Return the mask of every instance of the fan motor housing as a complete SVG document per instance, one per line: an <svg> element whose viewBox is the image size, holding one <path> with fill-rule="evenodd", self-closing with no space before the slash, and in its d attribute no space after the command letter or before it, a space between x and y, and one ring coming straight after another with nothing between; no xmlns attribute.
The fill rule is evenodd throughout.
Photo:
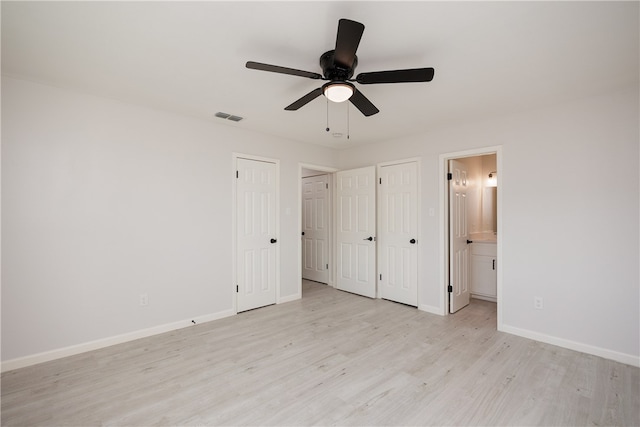
<svg viewBox="0 0 640 427"><path fill-rule="evenodd" d="M351 78L353 75L358 62L357 60L357 56L354 56L353 64L351 68L345 68L335 64L334 57L334 50L331 50L324 53L320 58L320 65L323 71L324 77L329 80L338 80L345 81Z"/></svg>

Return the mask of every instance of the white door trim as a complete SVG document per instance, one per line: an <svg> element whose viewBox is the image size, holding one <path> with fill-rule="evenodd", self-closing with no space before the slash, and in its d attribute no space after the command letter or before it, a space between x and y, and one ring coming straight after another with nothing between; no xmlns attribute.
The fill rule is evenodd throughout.
<svg viewBox="0 0 640 427"><path fill-rule="evenodd" d="M231 229L232 237L232 282L231 293L232 305L234 313L238 313L236 289L237 283L237 268L238 264L237 255L237 183L236 171L237 161L240 158L248 160L267 162L275 164L276 171L275 175L276 187L276 197L275 210L276 222L275 226L276 234L276 238L280 241L280 209L279 205L280 197L280 161L275 159L232 152L231 172L230 175L232 178L232 225ZM275 265L276 289L276 303L281 303L280 290L280 245L276 245Z"/></svg>
<svg viewBox="0 0 640 427"><path fill-rule="evenodd" d="M379 178L381 175L381 168L387 166L392 166L407 163L415 162L417 170L416 174L417 190L417 198L416 202L417 210L417 222L416 239L418 239L417 252L418 261L417 276L417 296L418 308L421 308L420 277L420 270L419 265L422 254L420 243L422 218L421 213L421 170L422 166L420 157L414 157L393 161L384 162L376 164L376 173ZM381 218L380 211L380 198L376 197L377 205L376 207L377 211L378 231L381 226L379 222ZM378 263L382 262L380 258L381 251L379 249L377 255L378 259ZM377 289L380 289L380 285L378 282ZM380 299L380 292L378 296Z"/></svg>
<svg viewBox="0 0 640 427"><path fill-rule="evenodd" d="M448 168L448 160L452 159L485 155L490 154L496 154L497 174L498 183L497 190L497 281L497 330L503 331L502 315L503 311L502 304L503 271L502 254L502 225L503 217L502 213L503 199L503 168L502 145L462 151L439 154L439 184L440 218L439 232L440 250L440 284L439 288L440 298L440 315L448 315L448 294L447 289L449 277L448 262L449 247L448 242L448 218L449 214L448 203L448 186L446 175Z"/></svg>
<svg viewBox="0 0 640 427"><path fill-rule="evenodd" d="M327 166L304 163L298 163L298 183L297 222L297 231L302 230L302 174L303 169L315 170L321 172L325 172L329 174L329 202L331 205L329 209L328 225L329 229L329 245L328 243L330 265L328 285L334 287L335 269L336 264L334 247L335 237L334 217L335 213L335 193L334 189L335 183L334 175L339 169ZM298 271L297 275L298 279L298 292L294 299L302 298L302 266L301 262L302 256L302 241L298 238Z"/></svg>
<svg viewBox="0 0 640 427"><path fill-rule="evenodd" d="M302 241L302 254L303 278L319 282L328 284L330 279L329 268L330 251L328 247L331 243L330 215L331 205L330 198L331 192L329 188L330 174L323 172L314 172L315 174L301 179L302 183L302 232L300 237Z"/></svg>

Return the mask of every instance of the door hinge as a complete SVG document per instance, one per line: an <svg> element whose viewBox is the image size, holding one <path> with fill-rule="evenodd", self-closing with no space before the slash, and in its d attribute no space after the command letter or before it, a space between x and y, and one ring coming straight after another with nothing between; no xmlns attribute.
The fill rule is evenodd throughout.
<svg viewBox="0 0 640 427"><path fill-rule="evenodd" d="M236 288L236 292L239 293L239 287L237 284Z"/></svg>
<svg viewBox="0 0 640 427"><path fill-rule="evenodd" d="M382 279L382 274L379 275L380 279L381 281Z"/></svg>
<svg viewBox="0 0 640 427"><path fill-rule="evenodd" d="M326 183L326 189L328 189L328 183Z"/></svg>
<svg viewBox="0 0 640 427"><path fill-rule="evenodd" d="M239 171L236 171L236 178L239 178Z"/></svg>
<svg viewBox="0 0 640 427"><path fill-rule="evenodd" d="M452 180L452 173L447 173L447 180Z"/></svg>
<svg viewBox="0 0 640 427"><path fill-rule="evenodd" d="M329 266L330 265L326 264L326 268L328 271Z"/></svg>
<svg viewBox="0 0 640 427"><path fill-rule="evenodd" d="M382 180L383 179L379 178L379 184L382 184Z"/></svg>
<svg viewBox="0 0 640 427"><path fill-rule="evenodd" d="M454 286L450 285L448 287L448 292L453 292L453 287Z"/></svg>

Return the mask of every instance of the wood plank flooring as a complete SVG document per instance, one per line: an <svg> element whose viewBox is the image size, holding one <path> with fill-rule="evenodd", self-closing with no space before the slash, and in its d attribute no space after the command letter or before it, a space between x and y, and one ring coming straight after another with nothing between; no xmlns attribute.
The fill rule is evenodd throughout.
<svg viewBox="0 0 640 427"><path fill-rule="evenodd" d="M133 426L160 425L594 425L640 426L640 369L623 364L495 331L495 304L477 300L453 316L441 317L388 301L368 299L332 289L328 286L304 281L302 300L268 307L176 331L9 372L2 374L1 422L3 426L106 425Z"/></svg>

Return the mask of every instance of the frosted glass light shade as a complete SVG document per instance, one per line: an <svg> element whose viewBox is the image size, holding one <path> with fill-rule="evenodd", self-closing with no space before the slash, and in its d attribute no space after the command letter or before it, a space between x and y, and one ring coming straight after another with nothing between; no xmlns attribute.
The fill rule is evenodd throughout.
<svg viewBox="0 0 640 427"><path fill-rule="evenodd" d="M324 89L324 94L330 101L339 103L347 100L353 95L354 91L353 86L345 83L331 83L333 84L326 85Z"/></svg>
<svg viewBox="0 0 640 427"><path fill-rule="evenodd" d="M493 171L495 172L491 172L488 176L486 187L497 187L497 172Z"/></svg>

